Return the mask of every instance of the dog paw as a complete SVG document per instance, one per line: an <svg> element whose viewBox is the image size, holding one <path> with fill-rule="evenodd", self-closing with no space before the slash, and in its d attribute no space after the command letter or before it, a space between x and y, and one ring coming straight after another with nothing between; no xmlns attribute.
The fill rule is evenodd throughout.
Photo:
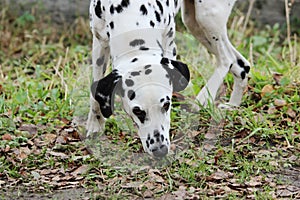
<svg viewBox="0 0 300 200"><path fill-rule="evenodd" d="M94 133L98 133L104 131L105 127L105 120L103 119L99 120L95 117L91 117L91 119L89 116L86 127L87 132L86 137L88 137Z"/></svg>
<svg viewBox="0 0 300 200"><path fill-rule="evenodd" d="M219 110L220 109L227 110L234 110L237 106L229 104L230 103L223 103L225 104L222 103L218 105Z"/></svg>

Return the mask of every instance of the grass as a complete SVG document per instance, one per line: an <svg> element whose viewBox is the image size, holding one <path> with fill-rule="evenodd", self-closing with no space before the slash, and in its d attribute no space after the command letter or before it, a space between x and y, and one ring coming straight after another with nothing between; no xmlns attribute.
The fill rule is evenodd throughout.
<svg viewBox="0 0 300 200"><path fill-rule="evenodd" d="M188 112L182 109L199 91L213 70L214 60L198 42L187 32L177 33L179 52L181 59L189 64L193 76L192 83L183 93L186 101L181 101L172 111L171 137L178 150L166 160L160 162L143 155L142 147L131 122L120 108L116 109L118 113L106 122L106 132L89 142L80 140L80 127L74 125L75 116L86 116L88 109L91 39L87 20L80 18L76 19L73 24L57 27L46 17L42 19L30 13L26 13L19 17L11 16L4 7L0 16L0 35L2 35L0 57L0 183L4 193L0 198L11 197L25 197L32 192L37 195L54 195L58 189L63 190L71 188L84 187L86 191L82 196L88 198L130 199L136 197L173 198L177 197L206 199L211 198L241 199L253 198L258 199L291 198L299 197L298 189L286 192L288 186L299 188L300 180L295 178L300 166L300 127L299 123L300 117L299 77L300 71L299 58L300 47L297 35L287 39L280 26L268 26L258 29L251 21L242 35L243 28L240 24L239 15L231 18L229 36L242 54L247 56L253 65L247 90L240 108L229 111L219 110L212 105L196 114ZM220 101L228 100L233 80L229 74L224 83ZM99 152L92 155L86 150L85 145ZM291 60L291 54L296 55L295 60ZM17 192L11 192L17 188Z"/></svg>

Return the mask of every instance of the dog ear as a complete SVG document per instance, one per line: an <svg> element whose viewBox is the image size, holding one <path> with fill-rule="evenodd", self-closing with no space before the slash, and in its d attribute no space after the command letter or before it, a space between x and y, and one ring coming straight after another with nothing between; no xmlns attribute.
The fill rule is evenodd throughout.
<svg viewBox="0 0 300 200"><path fill-rule="evenodd" d="M114 108L114 94L122 88L123 87L119 84L122 84L121 77L118 73L117 70L114 70L104 78L94 82L91 87L91 92L96 101L99 103L100 108L102 115L106 118L110 117L112 115Z"/></svg>
<svg viewBox="0 0 300 200"><path fill-rule="evenodd" d="M179 61L172 60L167 58L162 58L161 61L161 63L164 68L168 73L173 86L173 91L178 92L185 89L187 86L189 82L190 78L190 73L187 65Z"/></svg>

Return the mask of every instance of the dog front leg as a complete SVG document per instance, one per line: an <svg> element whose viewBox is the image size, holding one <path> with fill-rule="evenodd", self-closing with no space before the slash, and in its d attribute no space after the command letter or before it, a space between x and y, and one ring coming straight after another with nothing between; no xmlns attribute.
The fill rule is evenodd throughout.
<svg viewBox="0 0 300 200"><path fill-rule="evenodd" d="M93 78L93 81L97 81L103 78L105 72L108 64L109 60L110 51L107 42L105 42L101 41L94 36L93 38L92 57L92 66L93 70L92 74ZM104 130L105 120L100 110L100 108L99 104L94 98L92 94L90 94L90 109L89 113L86 127L87 131L87 137L91 134L95 132L99 132Z"/></svg>

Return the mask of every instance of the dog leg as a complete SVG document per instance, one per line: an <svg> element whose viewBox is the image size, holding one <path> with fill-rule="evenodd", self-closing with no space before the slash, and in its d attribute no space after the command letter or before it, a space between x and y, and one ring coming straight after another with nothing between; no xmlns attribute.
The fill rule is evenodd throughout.
<svg viewBox="0 0 300 200"><path fill-rule="evenodd" d="M92 55L93 77L93 81L95 81L99 80L103 77L109 61L109 59L110 51L107 43L97 39L94 35L93 40ZM104 130L105 120L105 119L101 113L100 109L99 104L94 98L92 94L90 96L90 109L88 117L86 129L87 129L87 137L91 134L95 132L99 132Z"/></svg>
<svg viewBox="0 0 300 200"><path fill-rule="evenodd" d="M205 0L199 1L187 0L183 2L182 16L185 24L192 33L208 50L216 56L217 62L217 68L214 73L205 86L196 97L200 104L207 106L208 101L212 101L215 99L218 90L229 70L236 75L234 87L229 104L239 105L242 97L243 89L247 83L247 77L250 67L249 63L232 45L227 36L227 22L233 6L236 0Z"/></svg>

